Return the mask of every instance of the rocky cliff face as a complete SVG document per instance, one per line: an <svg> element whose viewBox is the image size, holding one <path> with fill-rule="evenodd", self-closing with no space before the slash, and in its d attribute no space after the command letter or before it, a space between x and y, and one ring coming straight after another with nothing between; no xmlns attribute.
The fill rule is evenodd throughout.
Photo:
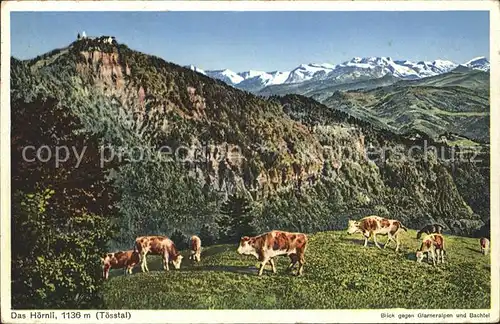
<svg viewBox="0 0 500 324"><path fill-rule="evenodd" d="M291 152L288 146L295 145L278 133L277 142L270 145L261 142L254 143L250 137L244 144L235 141L217 140L195 136L189 136L174 149L181 147L189 148L183 157L191 172L200 182L226 194L231 194L238 190L249 190L255 198L262 197L276 191L290 189L295 187L312 185L319 179L323 166L323 157L321 146L313 134L301 124L290 120L286 120L287 125L302 134L304 143L308 142L305 151ZM102 48L87 40L87 44L77 52L76 72L88 83L103 90L106 96L119 98L131 108L135 122L139 123L145 120L156 121L148 126L156 132L163 132L162 137L168 137L176 126L171 117L172 115L184 121L195 125L204 124L203 129L209 126L218 108L216 104L207 104L206 94L198 80L173 89L183 92L175 95L186 98L182 106L173 101L172 90L160 97L155 87L143 83L137 66L130 66L128 62L129 58L124 58L119 47ZM269 141L273 135L272 125L265 125L270 128L263 130L263 139ZM188 75L192 71L181 71ZM245 107L233 107L240 110ZM184 104L188 109L182 109ZM282 114L281 119L286 119Z"/></svg>

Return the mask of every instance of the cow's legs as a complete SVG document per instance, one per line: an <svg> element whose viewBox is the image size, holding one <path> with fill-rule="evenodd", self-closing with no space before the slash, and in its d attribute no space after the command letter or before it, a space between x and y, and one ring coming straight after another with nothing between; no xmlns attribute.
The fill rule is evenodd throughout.
<svg viewBox="0 0 500 324"><path fill-rule="evenodd" d="M289 256L291 260L291 262L287 269L288 271L292 270L295 265L298 261L298 259L297 254L293 253L294 254L290 254Z"/></svg>
<svg viewBox="0 0 500 324"><path fill-rule="evenodd" d="M365 233L363 234L365 239L364 246L365 247L367 247L368 241L369 237L370 239L371 233Z"/></svg>
<svg viewBox="0 0 500 324"><path fill-rule="evenodd" d="M435 252L432 248L430 251L432 259L433 265L436 266L436 263Z"/></svg>
<svg viewBox="0 0 500 324"><path fill-rule="evenodd" d="M145 272L145 265L144 267L145 261L145 254L141 251L139 255L140 260L141 270L143 272Z"/></svg>
<svg viewBox="0 0 500 324"><path fill-rule="evenodd" d="M270 261L269 261L272 267L272 269L273 273L274 273L278 272L276 270L275 264L273 259L271 257Z"/></svg>
<svg viewBox="0 0 500 324"><path fill-rule="evenodd" d="M147 260L146 255L147 257L147 252L143 254L141 258L141 268L143 272L149 272L149 270L147 264Z"/></svg>
<svg viewBox="0 0 500 324"><path fill-rule="evenodd" d="M395 252L398 252L399 250L400 244L399 235L396 234L395 236L396 246Z"/></svg>
<svg viewBox="0 0 500 324"><path fill-rule="evenodd" d="M304 263L305 265L305 260L304 256L305 250L299 250L301 251L297 251L299 266L297 274L297 276L302 275L303 271Z"/></svg>
<svg viewBox="0 0 500 324"><path fill-rule="evenodd" d="M169 256L167 250L165 253L164 251L163 260L163 266L164 270L169 271Z"/></svg>
<svg viewBox="0 0 500 324"><path fill-rule="evenodd" d="M441 263L445 264L443 263L445 263L444 258L444 250L442 249L440 249L439 252L441 259Z"/></svg>
<svg viewBox="0 0 500 324"><path fill-rule="evenodd" d="M388 237L387 241L384 245L383 247L384 249L388 246L390 241L394 240L391 234L389 233L388 232Z"/></svg>
<svg viewBox="0 0 500 324"><path fill-rule="evenodd" d="M265 266L269 260L268 258L264 258L264 259L261 263L261 265L259 269L258 275L261 276L265 267Z"/></svg>
<svg viewBox="0 0 500 324"><path fill-rule="evenodd" d="M373 233L373 239L374 243L377 247L377 248L381 249L380 245L378 243L376 238L377 236L377 234Z"/></svg>

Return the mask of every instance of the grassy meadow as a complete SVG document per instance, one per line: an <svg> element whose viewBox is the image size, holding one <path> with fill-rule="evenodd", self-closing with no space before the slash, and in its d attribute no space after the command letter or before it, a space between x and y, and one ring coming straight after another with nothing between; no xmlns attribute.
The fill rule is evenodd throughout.
<svg viewBox="0 0 500 324"><path fill-rule="evenodd" d="M140 273L140 267L135 267L133 275L124 276L122 270L113 270L104 290L105 308L120 309L319 309L414 308L444 309L463 308L477 309L490 307L490 257L480 254L478 239L447 236L447 258L446 265L416 264L414 251L420 246L414 230L402 234L402 246L399 252L395 252L392 242L386 250L379 250L372 243L365 249L360 233L350 236L344 231L323 232L311 235L306 256L306 263L303 276L298 277L286 272L289 257L277 257L277 273L273 275L269 264L261 278L257 276L258 261L253 257L237 255L235 245L222 245L207 247L203 250L201 263L193 265L187 258L187 251L182 252L186 256L180 270L162 271L160 257L152 256L148 258L149 273ZM385 243L385 239L381 237L380 241Z"/></svg>

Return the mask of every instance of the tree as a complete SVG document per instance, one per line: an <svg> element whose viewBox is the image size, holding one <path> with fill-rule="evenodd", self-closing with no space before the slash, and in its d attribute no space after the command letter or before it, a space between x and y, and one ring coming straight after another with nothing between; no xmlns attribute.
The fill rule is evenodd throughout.
<svg viewBox="0 0 500 324"><path fill-rule="evenodd" d="M71 109L56 98L38 92L30 103L18 98L12 102L12 127L11 148L12 170L12 269L12 303L15 308L91 308L99 305L99 291L101 283L99 258L106 252L106 242L113 235L111 223L114 217L114 192L107 180L108 169L99 167L99 135L82 131L82 125ZM43 147L45 151L44 161L49 151L53 158L44 163L34 152ZM53 154L66 152L58 166ZM33 151L24 150L31 146Z"/></svg>
<svg viewBox="0 0 500 324"><path fill-rule="evenodd" d="M217 221L220 228L220 240L227 242L234 242L239 240L243 236L251 236L256 235L256 231L254 225L252 224L253 218L252 210L249 199L239 194L228 196L228 200L223 203L220 210L221 214Z"/></svg>
<svg viewBox="0 0 500 324"><path fill-rule="evenodd" d="M101 283L100 277L102 271L99 257L103 254L108 240L112 233L109 220L100 216L87 213L68 215L65 229L59 225L59 216L47 207L53 202L54 191L47 189L33 194L25 194L18 191L12 196L12 213L13 217L12 226L12 304L15 309L44 308L94 308L103 306L99 291Z"/></svg>

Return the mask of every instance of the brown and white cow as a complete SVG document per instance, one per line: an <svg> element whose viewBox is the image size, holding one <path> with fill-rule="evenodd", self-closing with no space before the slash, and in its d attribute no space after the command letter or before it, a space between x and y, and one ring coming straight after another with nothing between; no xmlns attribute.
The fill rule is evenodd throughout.
<svg viewBox="0 0 500 324"><path fill-rule="evenodd" d="M481 253L484 255L486 255L488 253L490 246L490 242L487 238L483 237L480 240Z"/></svg>
<svg viewBox="0 0 500 324"><path fill-rule="evenodd" d="M189 246L190 250L190 254L189 259L198 262L202 261L201 260L201 240L198 236L194 235L190 238Z"/></svg>
<svg viewBox="0 0 500 324"><path fill-rule="evenodd" d="M444 254L446 253L445 246L445 241L443 235L435 233L433 234L425 235L422 241L422 243L419 249L416 253L417 262L421 262L423 259L426 252L429 256L429 252L430 253L434 267L436 264L436 254L438 264L441 255L441 263L445 263L444 258Z"/></svg>
<svg viewBox="0 0 500 324"><path fill-rule="evenodd" d="M365 217L358 221L350 220L348 222L348 226L347 233L350 235L356 233L362 233L365 238L364 246L367 247L368 239L373 235L373 240L375 244L378 248L381 248L378 243L376 239L376 235L387 235L388 239L384 246L384 248L388 245L390 241L394 241L396 244L396 253L399 249L400 243L399 238L399 234L401 230L407 231L407 229L400 221L384 218L377 216L374 215Z"/></svg>
<svg viewBox="0 0 500 324"><path fill-rule="evenodd" d="M132 274L132 270L134 266L138 264L140 261L139 253L130 250L128 251L123 251L105 254L107 255L103 258L101 258L103 265L103 278L108 279L110 269L119 269L123 268L126 273Z"/></svg>
<svg viewBox="0 0 500 324"><path fill-rule="evenodd" d="M136 238L134 247L134 251L137 251L139 253L141 262L141 271L149 271L146 258L147 254L156 255L161 255L163 260L163 268L168 271L169 269L169 261L171 261L176 269L180 268L182 259L182 255L178 251L175 245L168 237L164 236L144 236Z"/></svg>
<svg viewBox="0 0 500 324"><path fill-rule="evenodd" d="M241 238L237 252L243 255L254 255L261 263L258 274L260 277L262 274L265 266L269 261L271 265L273 273L276 273L276 269L273 258L280 255L288 255L291 260L288 270L292 270L297 262L300 264L296 275L301 275L303 272L303 267L305 263L305 258L304 256L308 240L306 235L302 233L294 233L274 230L255 237L250 237L246 236Z"/></svg>

